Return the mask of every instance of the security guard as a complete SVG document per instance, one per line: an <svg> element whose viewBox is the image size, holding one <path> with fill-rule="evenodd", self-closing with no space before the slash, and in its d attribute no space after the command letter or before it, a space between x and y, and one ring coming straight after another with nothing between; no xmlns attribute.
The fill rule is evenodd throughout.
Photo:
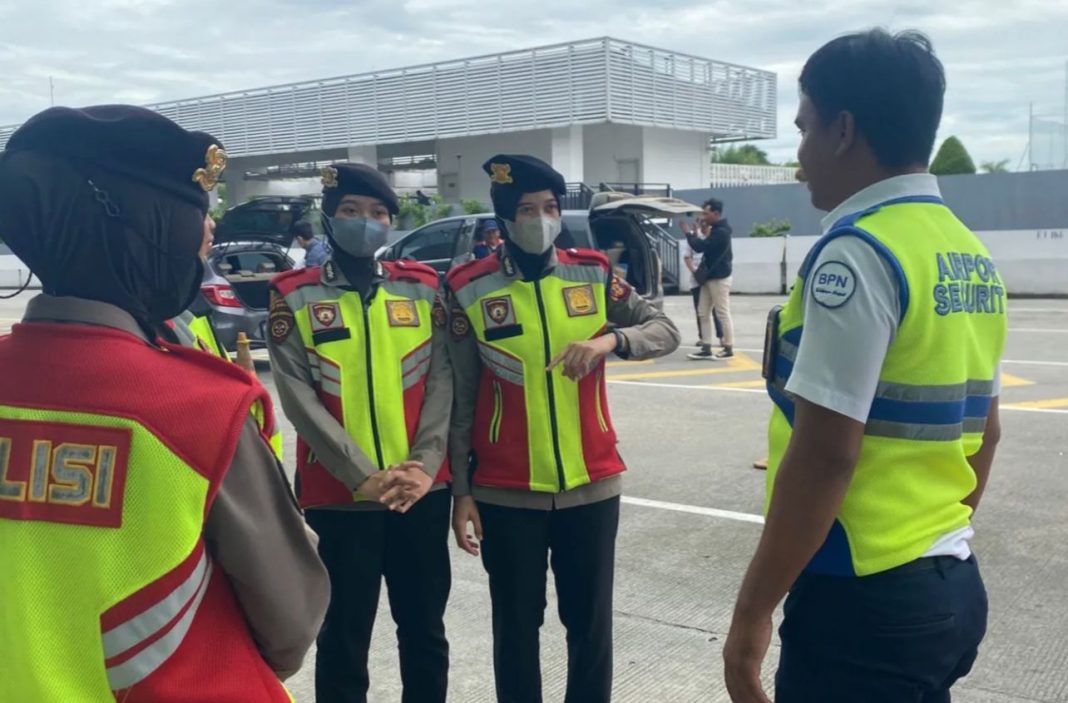
<svg viewBox="0 0 1068 703"><path fill-rule="evenodd" d="M772 614L787 590L775 700L785 703L889 703L950 701L950 687L971 669L986 627L987 599L970 543L972 517L986 485L999 435L998 370L1006 335L1005 287L986 249L941 200L937 180L926 172L942 111L946 79L927 37L911 31L895 35L878 30L837 38L813 54L801 73L798 124L802 137L798 155L816 207L831 212L785 307L772 316L765 369L774 408L770 424L767 518L764 534L742 587L725 653L727 683L733 702L766 702L759 671L770 641Z"/></svg>
<svg viewBox="0 0 1068 703"><path fill-rule="evenodd" d="M324 221L333 252L324 266L284 273L273 281L269 326L269 348L281 403L298 434L298 493L308 521L320 537L320 552L332 578L333 596L318 646L315 690L320 701L364 701L368 690L368 652L383 575L386 582L399 643L404 702L432 703L446 699L448 659L443 617L451 583L448 541L450 499L447 488L446 443L452 399L452 380L445 337L446 311L438 295L439 279L434 269L412 261L375 262L374 252L385 243L392 216L398 213L398 200L383 176L371 167L338 163L323 170Z"/></svg>
<svg viewBox="0 0 1068 703"><path fill-rule="evenodd" d="M155 340L154 329L184 309L197 293L203 270L197 255L209 191L225 166L225 152L211 136L190 134L154 111L115 105L82 109L52 108L32 118L12 135L0 160L0 234L43 284L44 293L30 301L23 322L0 341L0 538L5 561L0 573L0 701L288 701L280 679L296 672L314 637L328 601L328 579L287 484L260 428L248 415L254 405L271 417L269 396L243 372L210 356Z"/></svg>
<svg viewBox="0 0 1068 703"><path fill-rule="evenodd" d="M647 359L672 353L680 342L674 323L612 274L607 258L597 251L554 248L562 228L559 202L566 190L562 176L533 156L498 155L485 164L496 214L505 227L505 246L490 257L459 266L448 274L451 306L450 337L455 376L456 400L450 442L455 498L453 528L459 546L474 556L481 550L493 604L494 658L498 700L512 702L542 700L538 634L544 618L547 558L551 555L563 623L568 631L569 670L566 701L592 703L610 700L612 680L612 599L615 543L624 463L617 452L605 391L604 357L613 352L625 359ZM469 521L480 544L467 533Z"/></svg>

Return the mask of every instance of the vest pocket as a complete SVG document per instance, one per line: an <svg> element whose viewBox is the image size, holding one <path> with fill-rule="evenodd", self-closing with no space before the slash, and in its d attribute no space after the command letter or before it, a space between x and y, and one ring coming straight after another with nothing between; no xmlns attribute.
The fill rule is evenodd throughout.
<svg viewBox="0 0 1068 703"><path fill-rule="evenodd" d="M493 386L494 402L493 413L490 425L490 443L496 444L499 439L503 408L502 392L501 387L499 382L495 380L492 385Z"/></svg>

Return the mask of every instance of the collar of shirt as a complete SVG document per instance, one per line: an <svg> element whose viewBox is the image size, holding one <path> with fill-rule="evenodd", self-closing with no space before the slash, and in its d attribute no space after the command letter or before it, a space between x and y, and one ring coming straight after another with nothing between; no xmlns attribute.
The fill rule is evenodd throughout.
<svg viewBox="0 0 1068 703"><path fill-rule="evenodd" d="M500 263L500 270L509 278L522 278L522 273L502 242L495 251ZM558 251L556 247L553 247L550 252L543 271L543 275L549 273L555 268L559 261Z"/></svg>
<svg viewBox="0 0 1068 703"><path fill-rule="evenodd" d="M900 175L873 184L853 195L836 208L821 221L823 232L827 233L838 221L849 215L867 210L888 201L906 197L925 196L942 197L936 176L926 173Z"/></svg>
<svg viewBox="0 0 1068 703"><path fill-rule="evenodd" d="M114 329L131 334L147 342L148 338L134 318L126 311L116 306L98 301L76 297L41 294L30 300L23 317L23 322L51 322L81 324L100 326Z"/></svg>

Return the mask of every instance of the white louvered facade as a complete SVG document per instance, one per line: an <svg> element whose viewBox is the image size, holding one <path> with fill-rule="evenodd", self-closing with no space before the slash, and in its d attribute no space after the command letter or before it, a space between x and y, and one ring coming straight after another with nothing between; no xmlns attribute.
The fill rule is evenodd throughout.
<svg viewBox="0 0 1068 703"><path fill-rule="evenodd" d="M716 138L773 138L776 134L776 77L773 73L605 38L434 64L361 74L163 103L149 106L187 128L210 132L221 139L232 157L287 154L366 145L401 143L588 124L613 123L701 132ZM0 128L0 148L15 128Z"/></svg>

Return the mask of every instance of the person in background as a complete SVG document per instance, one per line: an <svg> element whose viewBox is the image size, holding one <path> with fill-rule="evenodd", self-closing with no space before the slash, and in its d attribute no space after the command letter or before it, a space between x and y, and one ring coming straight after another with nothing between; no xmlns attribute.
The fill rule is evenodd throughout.
<svg viewBox="0 0 1068 703"><path fill-rule="evenodd" d="M482 237L480 242L474 247L473 252L475 259L483 259L497 252L501 244L501 238L499 226L495 218L484 221L482 228Z"/></svg>
<svg viewBox="0 0 1068 703"><path fill-rule="evenodd" d="M282 471L252 413L258 407L269 421L274 416L268 393L245 372L210 355L161 341L155 330L187 308L200 289L208 196L226 166L226 152L211 135L188 132L156 112L132 106L108 105L81 109L51 108L31 118L11 136L0 159L0 234L42 284L43 292L29 302L22 323L0 342L0 443L25 471L33 454L43 461L31 474L6 473L0 485L0 537L4 565L0 572L0 699L7 701L237 701L283 703L291 700L280 680L296 673L318 630L329 598L328 578Z"/></svg>
<svg viewBox="0 0 1068 703"><path fill-rule="evenodd" d="M693 250L689 243L688 239L684 239L681 243L685 264L689 273L689 284L697 322L698 340L695 346L701 347L704 336L702 332L702 320L700 312L700 298L702 287L699 277L699 272L704 255ZM704 240L708 237L710 228L705 224L702 218L695 231L694 225L688 220L684 220L680 223L680 227L685 235L693 233ZM714 324L716 337L722 347L723 341L722 325L714 307L711 316Z"/></svg>
<svg viewBox="0 0 1068 703"><path fill-rule="evenodd" d="M816 51L801 70L797 126L802 137L798 152L815 208L830 212L823 221L824 234L808 255L787 303L769 316L764 372L773 406L769 429L766 520L761 539L741 587L724 653L726 684L734 703L767 703L759 672L771 642L773 615L785 595L775 696L778 703L947 703L954 683L971 671L986 630L989 602L971 545L973 516L983 496L999 439L999 366L1007 335L1006 288L985 246L942 201L938 181L927 169L941 118L946 85L943 67L924 34L873 30L839 37Z"/></svg>
<svg viewBox="0 0 1068 703"><path fill-rule="evenodd" d="M703 255L702 262L695 275L701 283L698 314L700 322L701 349L688 357L693 360L726 360L733 357L734 331L730 307L730 293L733 273L732 230L727 220L723 215L723 202L713 198L704 203L703 226L708 228L708 236L702 237L692 230L687 235L687 242L692 250ZM711 320L714 313L722 327L721 350L713 354L711 339L712 326Z"/></svg>
<svg viewBox="0 0 1068 703"><path fill-rule="evenodd" d="M315 236L312 223L305 221L300 221L294 227L294 231L296 242L305 252L305 258L301 268L321 267L329 259L331 252L329 245L319 237Z"/></svg>
<svg viewBox="0 0 1068 703"><path fill-rule="evenodd" d="M416 201L420 206L427 207L433 204L432 199L420 190L417 190L415 194Z"/></svg>

